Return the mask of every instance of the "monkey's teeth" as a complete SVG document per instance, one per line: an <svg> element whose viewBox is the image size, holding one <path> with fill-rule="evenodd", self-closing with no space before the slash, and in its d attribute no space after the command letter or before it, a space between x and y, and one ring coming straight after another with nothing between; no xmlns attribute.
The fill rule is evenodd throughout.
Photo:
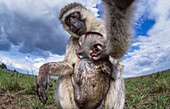
<svg viewBox="0 0 170 109"><path fill-rule="evenodd" d="M84 56L80 55L80 59L84 58L82 57Z"/></svg>

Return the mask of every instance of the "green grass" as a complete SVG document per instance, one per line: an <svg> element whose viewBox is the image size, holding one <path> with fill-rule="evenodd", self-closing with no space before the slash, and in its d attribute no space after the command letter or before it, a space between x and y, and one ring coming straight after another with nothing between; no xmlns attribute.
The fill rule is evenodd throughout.
<svg viewBox="0 0 170 109"><path fill-rule="evenodd" d="M51 109L56 108L54 101L54 97L55 85L56 80L51 80L53 84L53 87L48 88L47 91L48 100L46 105L43 105L39 100L36 93L36 85L37 77L35 76L26 75L1 69L0 70L0 108L14 108L21 109L19 108L30 109L36 109L34 108L43 109ZM138 109L147 109L145 108L154 109L168 109L170 104L170 70L160 72L153 74L145 76L134 78L125 79L126 91L126 98L125 109L133 109L131 108Z"/></svg>
<svg viewBox="0 0 170 109"><path fill-rule="evenodd" d="M137 108L142 109L146 108L153 109L168 109L170 104L170 70L166 70L168 71L159 72L151 75L143 76L135 78L125 79L126 91L126 108Z"/></svg>
<svg viewBox="0 0 170 109"><path fill-rule="evenodd" d="M13 72L1 69L0 70L0 108L18 108L16 109L22 108L31 109L40 108L42 109L49 108L47 109L51 108L51 109L56 107L54 103L54 97L53 99L55 87L56 86L55 84L56 80L51 80L53 84L53 86L52 88L48 88L47 91L48 101L46 105L44 105L40 102L36 93L36 84L37 78L36 76L32 76L18 73L17 72Z"/></svg>

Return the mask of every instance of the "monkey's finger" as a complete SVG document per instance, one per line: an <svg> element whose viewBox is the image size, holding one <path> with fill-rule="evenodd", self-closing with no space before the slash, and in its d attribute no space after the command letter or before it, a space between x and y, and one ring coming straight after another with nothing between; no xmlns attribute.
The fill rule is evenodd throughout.
<svg viewBox="0 0 170 109"><path fill-rule="evenodd" d="M36 91L38 96L38 94L39 84L37 84Z"/></svg>
<svg viewBox="0 0 170 109"><path fill-rule="evenodd" d="M49 99L48 98L44 90L42 93L42 103L45 104L47 103L45 102Z"/></svg>
<svg viewBox="0 0 170 109"><path fill-rule="evenodd" d="M46 94L43 92L39 92L39 95L38 96L40 100L43 104L46 104L47 98Z"/></svg>
<svg viewBox="0 0 170 109"><path fill-rule="evenodd" d="M39 90L40 94L40 97L43 104L45 104L48 98L47 99L46 91L45 93L46 88L42 85L40 88L40 92Z"/></svg>
<svg viewBox="0 0 170 109"><path fill-rule="evenodd" d="M43 103L44 100L43 99L42 94L40 90L41 89L37 89L39 90L37 93L40 101Z"/></svg>
<svg viewBox="0 0 170 109"><path fill-rule="evenodd" d="M45 88L44 87L43 88L41 84L41 87L38 83L37 85L37 94L40 100L43 104L45 104L48 98L47 97L45 92Z"/></svg>
<svg viewBox="0 0 170 109"><path fill-rule="evenodd" d="M47 100L43 98L43 94L41 92L40 100L43 104L47 104L46 103Z"/></svg>
<svg viewBox="0 0 170 109"><path fill-rule="evenodd" d="M50 81L48 84L50 87L53 87L53 85Z"/></svg>
<svg viewBox="0 0 170 109"><path fill-rule="evenodd" d="M41 91L39 85L40 84L37 84L37 88L36 91L38 96L40 100L42 99L41 96Z"/></svg>

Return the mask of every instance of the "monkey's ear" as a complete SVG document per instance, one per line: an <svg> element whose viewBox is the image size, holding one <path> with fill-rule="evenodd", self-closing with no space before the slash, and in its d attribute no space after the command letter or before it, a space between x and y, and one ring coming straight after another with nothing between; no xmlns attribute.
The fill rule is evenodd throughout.
<svg viewBox="0 0 170 109"><path fill-rule="evenodd" d="M103 47L100 43L96 43L92 45L94 46L91 47L90 53L90 57L91 56L93 60L97 60L101 58L101 53L103 49Z"/></svg>
<svg viewBox="0 0 170 109"><path fill-rule="evenodd" d="M127 8L132 4L134 0L114 0L116 4L119 8L126 9Z"/></svg>

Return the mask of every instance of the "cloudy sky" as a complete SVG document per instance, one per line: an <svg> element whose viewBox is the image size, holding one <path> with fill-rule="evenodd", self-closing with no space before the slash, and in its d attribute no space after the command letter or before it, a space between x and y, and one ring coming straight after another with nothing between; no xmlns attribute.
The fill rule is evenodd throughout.
<svg viewBox="0 0 170 109"><path fill-rule="evenodd" d="M82 3L85 7L89 9L98 17L102 18L103 9L101 0L0 0L0 63L6 64L9 69L15 69L20 72L26 73L33 74L37 75L39 67L44 63L49 62L54 62L62 61L64 57L66 44L70 36L63 28L59 20L58 19L58 15L62 7L67 4L73 2L77 2ZM128 52L123 58L124 72L123 77L130 77L149 74L157 71L161 71L170 68L170 6L170 2L167 0L141 0L137 4L137 6L133 20L134 36L131 47Z"/></svg>

